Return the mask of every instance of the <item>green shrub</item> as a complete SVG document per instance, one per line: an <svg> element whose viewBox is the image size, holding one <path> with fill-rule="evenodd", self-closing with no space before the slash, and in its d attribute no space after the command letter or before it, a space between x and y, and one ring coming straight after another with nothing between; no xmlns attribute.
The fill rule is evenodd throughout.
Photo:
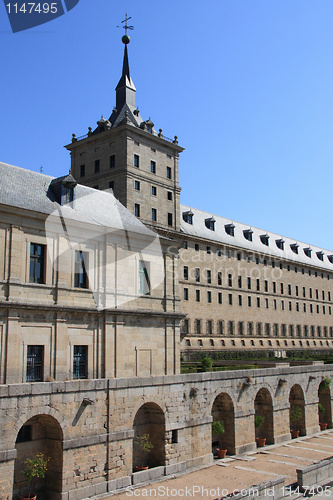
<svg viewBox="0 0 333 500"><path fill-rule="evenodd" d="M207 356L202 359L202 368L204 371L208 371L212 369L213 364L212 360Z"/></svg>
<svg viewBox="0 0 333 500"><path fill-rule="evenodd" d="M255 428L258 428L263 424L265 417L260 415L256 415L255 418Z"/></svg>

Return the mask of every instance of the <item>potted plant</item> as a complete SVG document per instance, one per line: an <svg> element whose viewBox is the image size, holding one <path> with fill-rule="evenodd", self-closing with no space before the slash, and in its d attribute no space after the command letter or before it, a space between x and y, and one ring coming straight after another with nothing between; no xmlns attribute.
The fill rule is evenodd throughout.
<svg viewBox="0 0 333 500"><path fill-rule="evenodd" d="M21 497L21 500L36 500L37 495L32 493L34 481L38 478L44 478L46 474L47 470L47 465L49 458L46 458L43 453L37 453L36 455L27 458L24 462L24 467L22 473L29 483L29 491L28 496Z"/></svg>
<svg viewBox="0 0 333 500"><path fill-rule="evenodd" d="M259 430L262 425L264 421L265 417L261 415L256 415L255 418L255 424L256 434L260 434L260 432ZM265 446L266 440L266 438L261 437L257 437L256 439L257 445L258 447L262 447Z"/></svg>
<svg viewBox="0 0 333 500"><path fill-rule="evenodd" d="M218 420L220 421L213 421L212 424L212 435L215 436L221 436L223 435L225 431L224 424L222 420ZM227 451L227 449L223 449L219 437L218 440L220 448L217 448L216 451L219 459L225 458Z"/></svg>
<svg viewBox="0 0 333 500"><path fill-rule="evenodd" d="M141 466L136 466L136 470L141 471L139 470L144 470L148 469L148 465L144 465L144 458L146 454L150 453L154 446L151 441L150 439L150 435L147 433L136 439L135 443L140 447L142 451L141 460Z"/></svg>
<svg viewBox="0 0 333 500"><path fill-rule="evenodd" d="M299 435L299 431L300 430L296 429L298 421L302 418L303 414L301 407L297 406L292 407L290 413L291 431L291 435L293 439L298 437Z"/></svg>
<svg viewBox="0 0 333 500"><path fill-rule="evenodd" d="M325 412L325 409L323 405L319 402L318 405L319 416L320 420L321 420ZM323 422L319 422L320 428L322 430L326 430L327 428L327 423Z"/></svg>

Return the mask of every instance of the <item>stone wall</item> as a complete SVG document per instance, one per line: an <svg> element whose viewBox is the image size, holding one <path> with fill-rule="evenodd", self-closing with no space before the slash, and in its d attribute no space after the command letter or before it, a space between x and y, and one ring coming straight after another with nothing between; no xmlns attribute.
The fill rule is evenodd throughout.
<svg viewBox="0 0 333 500"><path fill-rule="evenodd" d="M0 385L0 498L10 498L14 487L14 497L19 494L20 481L13 484L15 467L16 478L23 458L29 450L36 450L37 439L39 447L49 455L62 448L62 454L49 470L46 483L42 485L39 498L43 498L43 488L47 490L47 498L73 500L109 491L137 482L137 474L152 476L168 474L194 466L212 463L212 447L211 422L217 408L223 420L223 403L214 405L214 401L228 401L227 410L234 440L230 445L229 453L247 452L255 449L255 397L261 389L269 393L272 403L270 408L265 398L265 410L268 418L272 412L273 426L272 442L280 442L290 439L289 400L292 389L297 386L297 391L301 390L304 398L305 433L309 435L319 431L318 402L318 389L324 377L333 377L333 366L316 364L312 366L281 367L248 371L222 372L126 379L104 379L5 385ZM133 472L136 460L134 438L142 432L149 432L156 452L147 461L156 467L146 472ZM31 439L21 443L16 443L19 430L25 425L31 425Z"/></svg>

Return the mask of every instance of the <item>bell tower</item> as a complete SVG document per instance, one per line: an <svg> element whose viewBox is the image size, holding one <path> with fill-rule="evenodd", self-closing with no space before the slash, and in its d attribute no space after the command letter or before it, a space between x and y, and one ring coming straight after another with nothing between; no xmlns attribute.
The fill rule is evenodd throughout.
<svg viewBox="0 0 333 500"><path fill-rule="evenodd" d="M71 172L79 183L101 190L112 189L116 198L144 223L158 229L178 231L180 226L180 193L178 169L179 155L184 149L178 145L177 137L170 139L164 136L161 129L157 132L150 117L144 121L136 105L136 89L130 75L128 52L129 37L126 33L122 38L124 50L122 74L116 88L116 104L108 120L102 117L97 122L97 127L93 130L89 126L87 135L78 138L73 134L71 143L65 146L71 153Z"/></svg>

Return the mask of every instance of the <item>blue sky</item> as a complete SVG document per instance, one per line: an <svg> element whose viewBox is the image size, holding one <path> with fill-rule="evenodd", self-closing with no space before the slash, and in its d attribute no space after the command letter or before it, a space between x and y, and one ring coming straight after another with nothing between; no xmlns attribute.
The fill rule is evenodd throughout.
<svg viewBox="0 0 333 500"><path fill-rule="evenodd" d="M144 119L151 117L157 129L161 128L167 137L179 136L179 142L185 149L180 158L180 181L183 203L301 241L333 250L333 236L331 220L333 141L333 0L209 0L205 2L182 0L126 0L118 3L107 0L81 0L73 10L50 23L12 35L3 2L0 6L1 76L0 117L0 161L38 171L42 164L45 173L57 176L67 172L70 164L68 152L62 147L70 142L72 132L82 136L90 125L94 127L101 115L109 116L115 103L115 87L120 77L123 53L122 30L117 28L128 11L134 26L129 47L131 75L137 89L137 104Z"/></svg>

